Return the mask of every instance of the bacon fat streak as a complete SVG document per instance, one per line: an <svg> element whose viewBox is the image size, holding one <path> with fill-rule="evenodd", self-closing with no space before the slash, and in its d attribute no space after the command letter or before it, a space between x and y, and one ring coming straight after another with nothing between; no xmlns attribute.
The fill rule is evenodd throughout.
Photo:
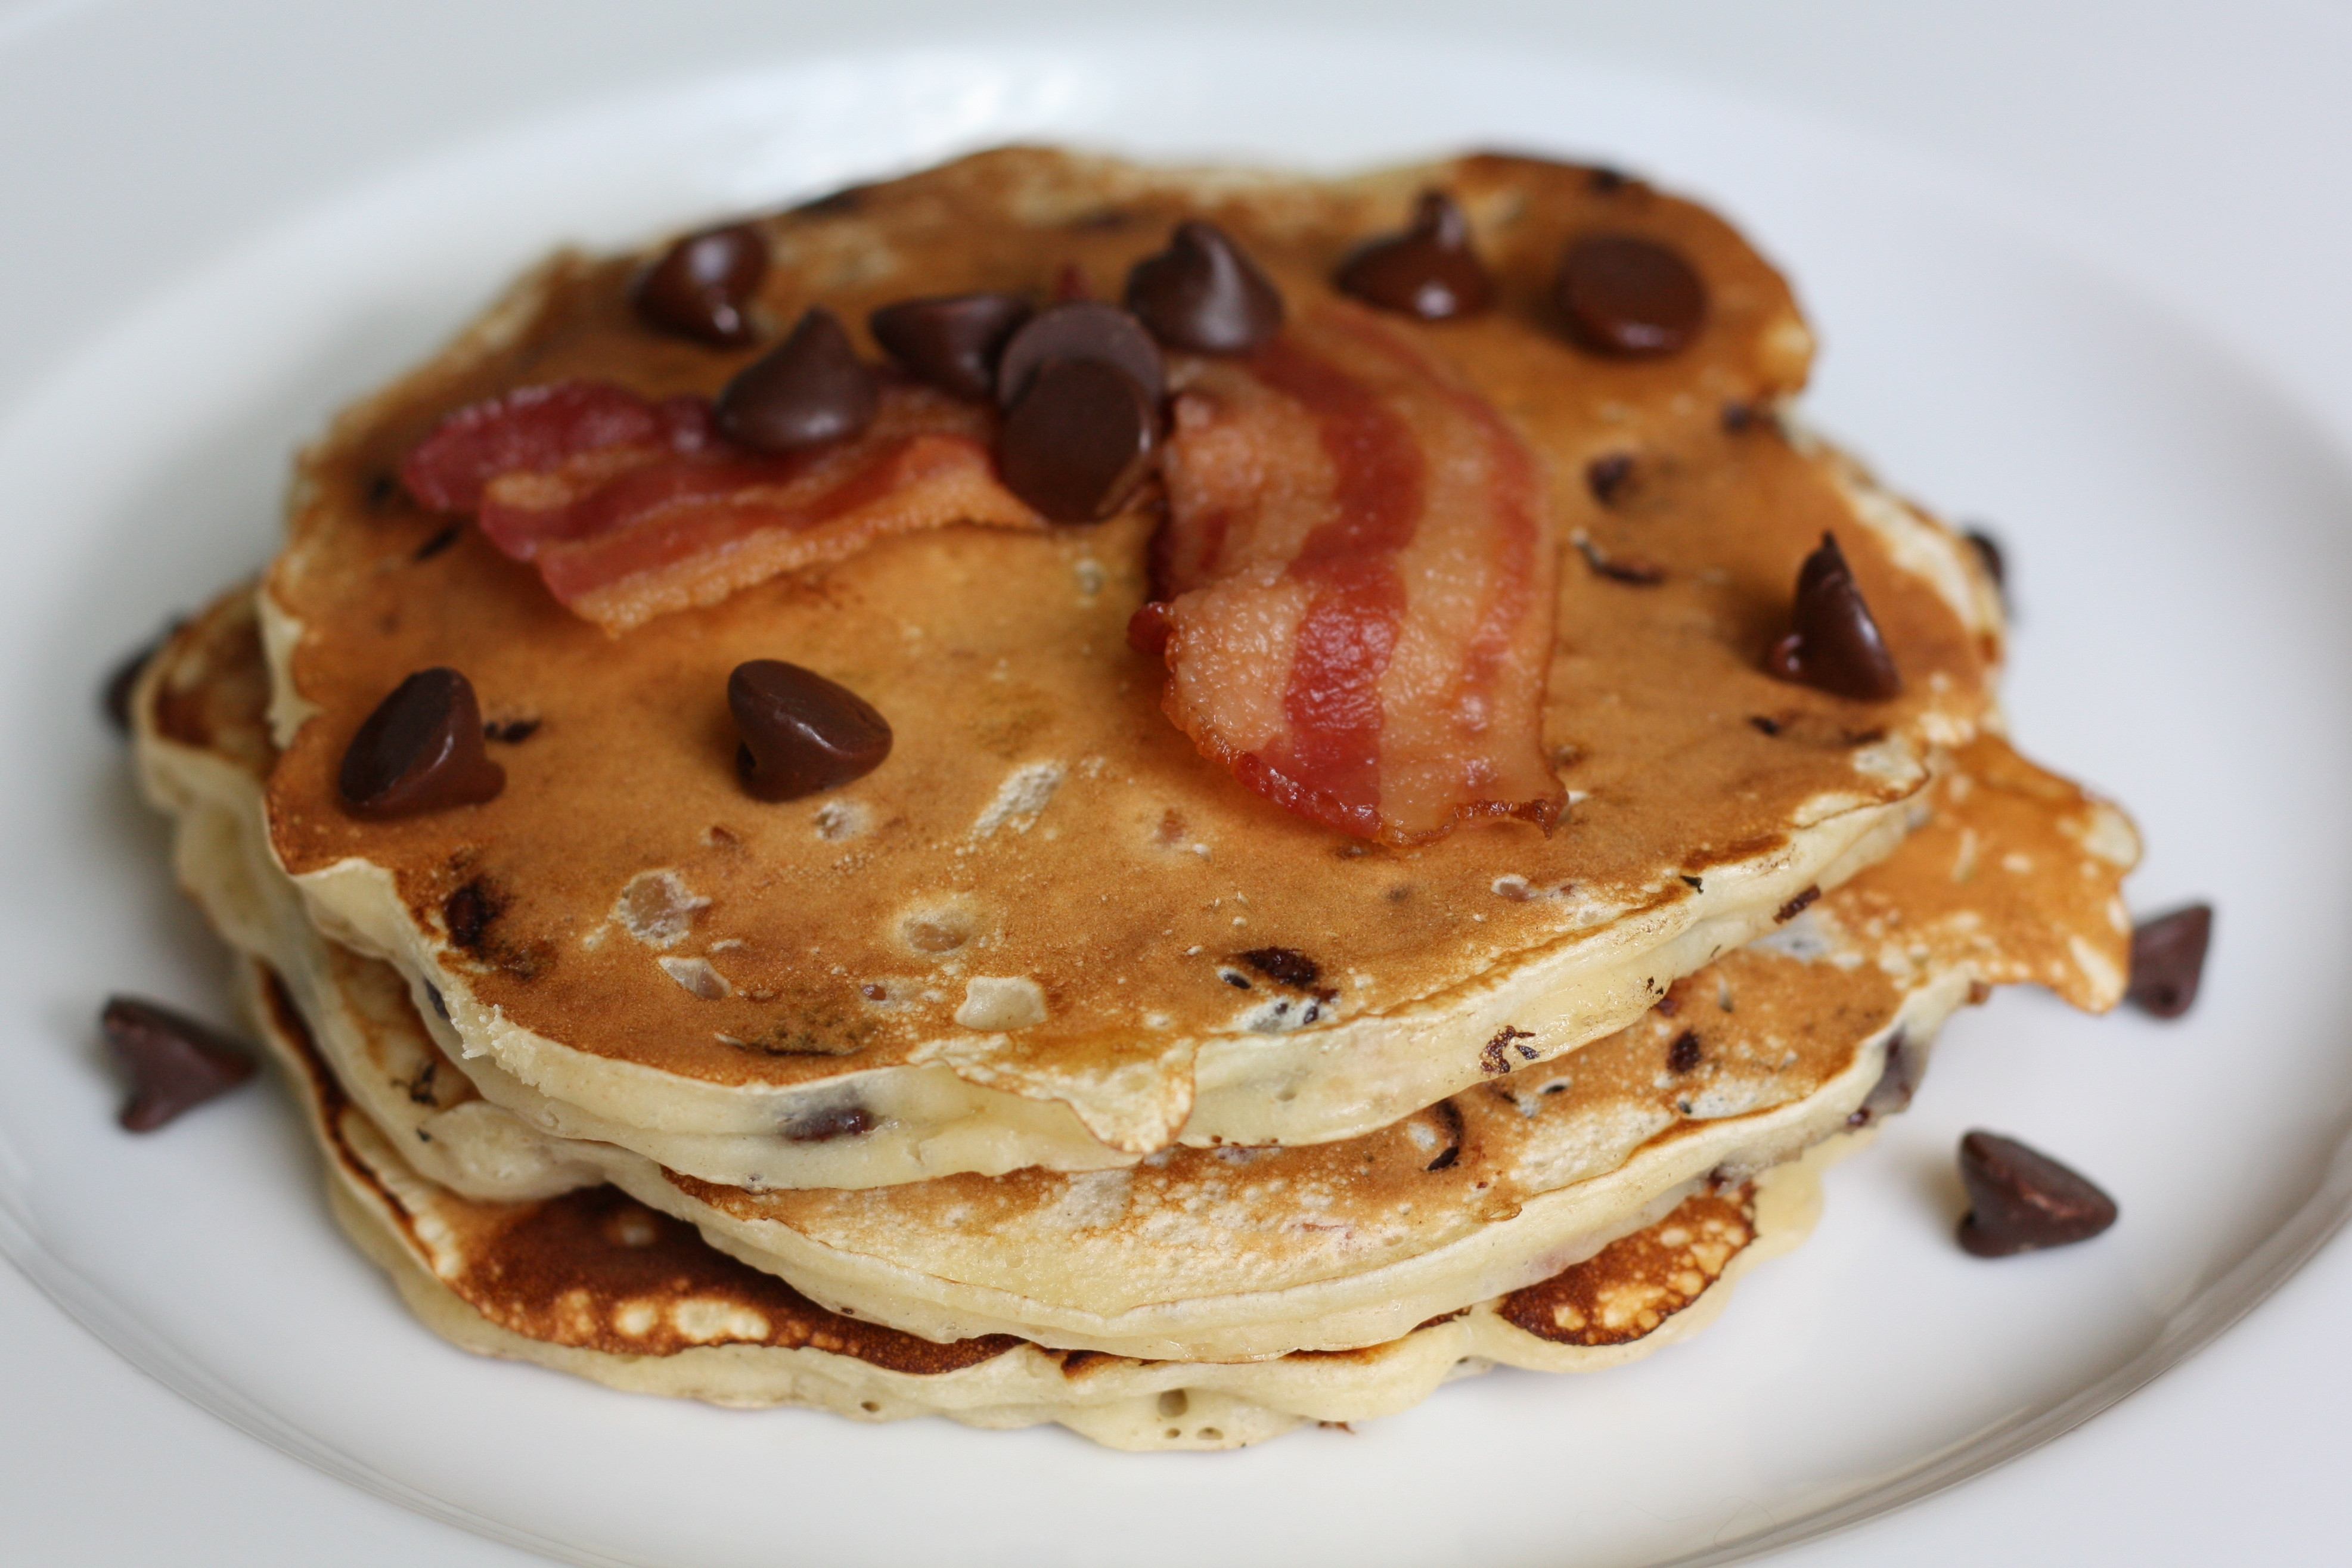
<svg viewBox="0 0 2352 1568"><path fill-rule="evenodd" d="M1566 799L1541 747L1542 695L1553 641L1556 564L1536 458L1493 406L1369 314L1336 304L1317 308L1249 358L1183 365L1166 465L1170 508L1155 561L1160 599L1139 614L1132 634L1139 648L1160 650L1170 672L1163 706L1179 727L1251 789L1355 836L1407 844L1437 837L1463 819L1505 815L1551 826Z"/></svg>

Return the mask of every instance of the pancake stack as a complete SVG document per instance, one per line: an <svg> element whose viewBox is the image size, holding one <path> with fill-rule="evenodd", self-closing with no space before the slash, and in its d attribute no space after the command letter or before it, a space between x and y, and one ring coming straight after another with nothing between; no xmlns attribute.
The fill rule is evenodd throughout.
<svg viewBox="0 0 2352 1568"><path fill-rule="evenodd" d="M2116 889L2137 848L2122 815L2013 752L1999 724L2000 599L1976 550L1793 423L1811 341L1780 277L1712 214L1605 171L1487 155L1324 184L1006 150L725 230L713 311L681 317L658 280L697 241L640 257L553 259L433 363L345 415L299 465L288 547L265 578L191 622L148 668L133 703L142 783L176 821L179 875L245 961L252 1013L320 1129L338 1216L428 1323L458 1343L648 1392L1006 1427L1054 1420L1118 1448L1218 1448L1400 1410L1472 1370L1612 1366L1696 1330L1748 1268L1802 1239L1823 1167L1910 1098L1942 1019L1996 984L2038 983L2094 1011L2119 999L2130 931ZM1264 454L1352 462L1303 361L1475 433L1532 476L1514 512L1534 542L1481 591L1541 610L1520 764L1469 770L1471 803L1433 826L1393 759L1378 799L1303 791L1216 727L1250 689L1213 632L1234 584L1279 587L1298 573L1208 573L1239 494L1270 518L1316 499ZM873 313L944 297L1083 301L1213 241L1278 301L1243 346L1188 343L1129 287L1164 350L1168 417L1138 476L1082 520L1022 467L1024 402L952 402L940 374L887 376L872 427L803 455L749 457L748 376L844 324L859 358L926 367ZM886 720L885 758L774 800L730 675L767 660L818 673ZM420 671L460 672L437 799L381 811L350 784L373 713ZM509 464L478 497L437 488L416 455L566 398L670 431ZM581 585L619 492L732 483L719 511L662 513L627 548L719 530L682 574L667 556ZM775 498L889 441L890 496L782 528ZM1678 257L1696 308L1628 307L1606 264L1629 244ZM1897 679L1843 680L1820 605L1857 600ZM1452 458L1427 466L1423 538L1506 491ZM1265 445L1300 408L1322 410L1324 445ZM1387 735L1426 718L1388 685ZM1394 667L1423 657L1409 609ZM1509 728L1506 688L1473 725ZM523 549L513 517L560 517Z"/></svg>

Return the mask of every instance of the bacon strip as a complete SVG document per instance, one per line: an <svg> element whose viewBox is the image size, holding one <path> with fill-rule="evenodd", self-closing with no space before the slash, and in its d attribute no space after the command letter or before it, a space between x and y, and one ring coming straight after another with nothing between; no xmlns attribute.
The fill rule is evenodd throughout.
<svg viewBox="0 0 2352 1568"><path fill-rule="evenodd" d="M806 452L761 456L730 446L711 427L708 403L690 396L655 403L620 388L585 382L524 389L451 414L404 462L403 481L418 499L439 509L473 513L485 536L511 558L530 561L559 601L611 632L623 632L659 613L716 602L768 577L852 555L885 536L961 522L1041 530L1045 521L996 481L988 445L990 414L919 385L887 382L876 421L860 437Z"/></svg>
<svg viewBox="0 0 2352 1568"><path fill-rule="evenodd" d="M1566 798L1541 749L1542 693L1552 646L1556 565L1537 461L1499 413L1385 325L1348 306L1317 308L1249 359L1188 363L1165 463L1171 513L1154 549L1159 596L1129 630L1139 647L1161 653L1170 673L1163 706L1173 722L1248 787L1295 811L1358 836L1406 844L1439 837L1462 819L1504 815L1550 826Z"/></svg>

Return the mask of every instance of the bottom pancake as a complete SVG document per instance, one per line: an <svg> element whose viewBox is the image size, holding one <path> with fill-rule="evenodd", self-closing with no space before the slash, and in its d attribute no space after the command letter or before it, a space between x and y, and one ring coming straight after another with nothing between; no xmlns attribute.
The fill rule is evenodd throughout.
<svg viewBox="0 0 2352 1568"><path fill-rule="evenodd" d="M738 1406L802 1406L875 1422L931 1414L992 1429L1056 1422L1108 1447L1132 1450L1226 1448L1263 1441L1308 1421L1353 1422L1405 1410L1450 1380L1502 1366L1556 1372L1589 1372L1625 1364L1697 1332L1716 1317L1744 1271L1796 1246L1818 1215L1821 1171L1867 1134L1843 1134L1738 1184L1693 1194L1665 1217L1545 1281L1422 1326L1391 1343L1345 1352L1303 1352L1244 1364L1148 1361L1084 1351L1052 1351L1006 1334L941 1343L823 1309L775 1277L716 1250L688 1226L603 1185L518 1203L468 1199L422 1176L341 1089L288 988L267 965L249 958L241 967L257 1028L286 1070L325 1155L336 1218L429 1327L467 1351L535 1363L620 1388Z"/></svg>

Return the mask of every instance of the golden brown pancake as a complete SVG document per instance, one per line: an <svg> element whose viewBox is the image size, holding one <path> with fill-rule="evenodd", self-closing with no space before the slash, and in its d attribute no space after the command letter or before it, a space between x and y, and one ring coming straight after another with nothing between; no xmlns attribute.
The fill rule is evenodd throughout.
<svg viewBox="0 0 2352 1568"><path fill-rule="evenodd" d="M910 537L611 637L555 604L532 572L466 532L404 500L386 479L413 444L455 406L519 386L590 376L652 395L717 390L747 359L646 331L625 302L640 258L558 258L438 361L346 416L302 464L289 544L264 590L282 756L268 789L273 844L331 936L393 963L447 1014L510 1103L716 1182L868 1186L963 1171L1116 1166L1168 1145L1322 1142L1368 1132L1481 1080L1493 1040L1544 1061L1625 1025L1683 975L1770 926L1775 911L1885 853L1945 749L1967 744L1988 717L2000 632L1990 585L1959 539L1783 427L1775 411L1803 382L1811 342L1783 282L1726 225L1693 204L1570 166L1486 156L1336 183L1160 172L1041 151L986 154L761 221L775 261L758 309L778 324L821 300L852 324L889 300L986 287L1045 295L1070 264L1106 292L1183 216L1214 218L1306 308L1351 247L1398 225L1423 187L1451 191L1499 281L1498 308L1463 322L1395 324L1498 407L1541 456L1563 560L1544 739L1573 802L1561 826L1483 823L1408 852L1372 848L1275 807L1202 757L1159 712L1160 675L1122 637L1145 592L1149 512L1038 534L954 528ZM529 740L496 748L508 787L488 803L391 822L360 821L336 802L335 772L360 719L410 671L446 664L467 673L493 721L535 720ZM825 796L778 806L749 799L734 775L725 679L746 658L790 659L847 685L891 718L897 747L879 771ZM1569 343L1547 297L1562 244L1596 229L1666 240L1703 276L1710 313L1692 347L1660 361L1607 360ZM1798 563L1834 529L1904 675L1901 696L1862 704L1769 677L1759 660L1786 625ZM1641 560L1660 580L1628 583L1588 560Z"/></svg>
<svg viewBox="0 0 2352 1568"><path fill-rule="evenodd" d="M249 601L234 597L198 619L164 653L139 710L150 789L180 819L182 877L223 928L283 978L348 1093L432 1177L475 1197L542 1197L607 1176L652 1207L696 1224L717 1245L833 1307L942 1342L1009 1332L1045 1344L1167 1359L1218 1359L1385 1343L1423 1321L1540 1281L1706 1187L1771 1165L1907 1099L1943 1017L1994 983L2042 982L2085 1007L2113 1000L2127 933L2115 889L2134 846L2120 816L1986 737L1959 751L1922 807L1932 814L1889 857L1787 917L1775 935L1685 977L1637 1024L1570 1055L1522 1066L1379 1131L1317 1146L1165 1150L1131 1167L1079 1175L1034 1170L850 1191L721 1186L664 1168L614 1145L548 1135L478 1096L451 1030L444 1047L395 971L328 943L310 927L295 888L269 862L260 822L260 783L268 765ZM1520 1059L1506 1040L1494 1065Z"/></svg>
<svg viewBox="0 0 2352 1568"><path fill-rule="evenodd" d="M267 966L251 960L242 968L257 1024L289 1077L327 1160L330 1199L339 1220L428 1326L467 1349L547 1365L620 1388L739 1406L803 1405L868 1421L938 1413L975 1427L1007 1428L1056 1421L1100 1443L1129 1449L1227 1448L1261 1441L1308 1421L1356 1421L1408 1409L1443 1383L1500 1364L1568 1373L1620 1365L1706 1326L1747 1269L1801 1242L1819 1210L1819 1168L1848 1144L1691 1197L1658 1221L1538 1284L1417 1328L1394 1343L1342 1353L1307 1352L1248 1364L1198 1364L1044 1349L1010 1335L940 1343L825 1311L779 1281L709 1248L688 1227L603 1186L536 1201L498 1203L463 1198L423 1176L342 1091L287 990Z"/></svg>

